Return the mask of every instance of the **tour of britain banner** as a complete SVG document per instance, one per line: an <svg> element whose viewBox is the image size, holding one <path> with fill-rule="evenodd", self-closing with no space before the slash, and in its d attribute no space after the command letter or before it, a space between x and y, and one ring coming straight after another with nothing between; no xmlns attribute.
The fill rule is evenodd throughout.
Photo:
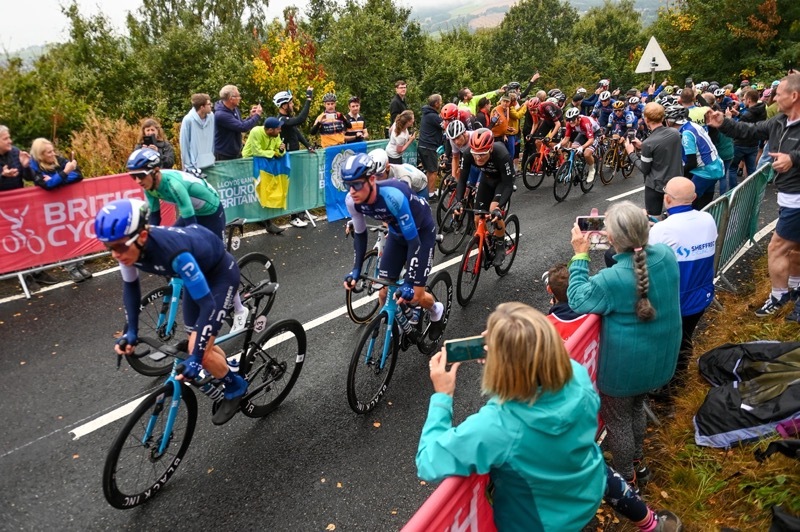
<svg viewBox="0 0 800 532"><path fill-rule="evenodd" d="M325 148L325 201L328 221L332 222L349 217L345 201L348 190L343 183L341 177L341 168L347 158L357 153L367 153L367 142L358 142Z"/></svg>

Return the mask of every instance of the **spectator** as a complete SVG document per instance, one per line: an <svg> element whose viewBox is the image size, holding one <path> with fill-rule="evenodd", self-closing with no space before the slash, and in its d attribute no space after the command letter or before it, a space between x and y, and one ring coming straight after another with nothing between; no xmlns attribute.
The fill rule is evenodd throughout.
<svg viewBox="0 0 800 532"><path fill-rule="evenodd" d="M307 150L313 151L313 147L309 143L298 126L304 123L307 119L313 94L313 87L308 86L306 90L306 100L299 114L294 116L294 105L291 91L283 91L275 94L273 98L274 103L278 109L277 119L281 122L281 135L289 151L299 151L301 142ZM268 232L272 234L280 234L284 230L269 220L264 224ZM296 227L304 227L308 224L295 212L291 217L290 223ZM309 214L314 220L313 215Z"/></svg>
<svg viewBox="0 0 800 532"><path fill-rule="evenodd" d="M736 187L738 183L737 174L740 162L744 161L747 176L752 174L756 168L759 140L747 138L734 138L734 155L730 166L728 170L726 183L720 182L720 193L724 194L727 190L731 190ZM741 113L736 107L728 108L726 115L730 118L738 118L738 122L755 123L767 120L766 104L759 101L759 96L757 90L749 89L743 92L742 99L745 106Z"/></svg>
<svg viewBox="0 0 800 532"><path fill-rule="evenodd" d="M437 150L443 143L443 120L439 114L442 104L442 98L440 94L432 94L427 101L427 105L422 106L422 114L420 126L418 146L418 161L421 162L428 179L429 198L433 201L438 200L438 190L436 190L436 180L439 166Z"/></svg>
<svg viewBox="0 0 800 532"><path fill-rule="evenodd" d="M2 179L0 179L0 192L24 187L24 181L33 181L33 173L30 167L30 156L28 152L21 151L13 145L8 126L0 125L0 166L2 166Z"/></svg>
<svg viewBox="0 0 800 532"><path fill-rule="evenodd" d="M242 138L242 133L246 133L259 123L263 111L260 103L251 107L249 119L242 119L239 109L241 98L238 88L233 85L226 85L219 92L220 99L214 106L215 122L214 153L217 161L230 160L241 158L243 145Z"/></svg>
<svg viewBox="0 0 800 532"><path fill-rule="evenodd" d="M503 95L500 99L499 104L491 111L490 120L490 128L494 136L495 142L500 142L505 145L512 159L513 159L513 146L509 149L508 137L509 129L510 112L511 100L509 96Z"/></svg>
<svg viewBox="0 0 800 532"><path fill-rule="evenodd" d="M352 126L346 116L336 110L336 95L332 93L327 93L323 96L324 112L319 115L315 121L310 131L312 135L319 133L320 137L320 142L323 148L344 144L344 132Z"/></svg>
<svg viewBox="0 0 800 532"><path fill-rule="evenodd" d="M283 157L287 151L286 145L281 137L282 124L278 118L274 117L268 117L265 121L264 126L256 126L250 131L242 153L243 157L261 157L268 158Z"/></svg>
<svg viewBox="0 0 800 532"><path fill-rule="evenodd" d="M182 166L184 170L199 174L203 170L215 164L214 148L215 128L215 116L212 110L212 104L209 94L198 93L191 96L192 109L183 117L180 134L180 145Z"/></svg>
<svg viewBox="0 0 800 532"><path fill-rule="evenodd" d="M395 95L392 99L389 106L390 122L394 124L399 114L408 109L408 106L405 100L407 89L407 84L405 80L397 80L395 83Z"/></svg>
<svg viewBox="0 0 800 532"><path fill-rule="evenodd" d="M490 128L490 114L492 105L490 98L483 97L478 100L477 107L476 119L479 124L479 127L486 128Z"/></svg>
<svg viewBox="0 0 800 532"><path fill-rule="evenodd" d="M722 161L723 169L723 178L719 180L721 190L720 195L724 193L724 188L726 181L726 177L732 161L734 152L733 140L728 136L719 131L719 129L712 126L706 125L708 133L717 150L719 156ZM707 113L711 109L718 110L722 109L720 102L716 97L709 93L706 93L702 96L706 99L708 106L703 110ZM703 116L703 123L705 123L705 116Z"/></svg>
<svg viewBox="0 0 800 532"><path fill-rule="evenodd" d="M718 111L710 111L706 116L707 124L734 138L753 140L768 140L771 147L769 154L773 159L773 168L776 172L775 185L778 191L779 219L768 247L768 268L772 290L764 305L756 311L756 316L765 317L773 315L791 299L796 299L797 289L800 285L800 237L800 74L790 74L781 80L777 88L775 97L780 113L770 120L755 123L735 122ZM796 320L799 316L796 308L786 318Z"/></svg>
<svg viewBox="0 0 800 532"><path fill-rule="evenodd" d="M135 149L146 147L158 152L160 156L162 167L166 169L173 169L175 162L175 157L174 150L170 142L166 139L162 127L156 119L148 118L142 121L141 128L141 137Z"/></svg>
<svg viewBox="0 0 800 532"><path fill-rule="evenodd" d="M360 113L360 99L356 96L352 96L348 101L349 111L347 117L351 124L351 127L345 131L345 143L349 143L365 141L369 139L369 135L364 118Z"/></svg>
<svg viewBox="0 0 800 532"><path fill-rule="evenodd" d="M651 134L643 141L625 138L625 148L633 163L643 173L645 185L645 207L649 215L657 216L661 214L663 207L664 187L669 179L677 175L682 175L681 144L681 135L676 131L670 128L663 127L665 112L664 107L657 103L651 102L646 104L643 113L644 121Z"/></svg>
<svg viewBox="0 0 800 532"><path fill-rule="evenodd" d="M570 338L585 320L588 315L577 313L569 306L567 292L569 281L569 272L567 264L562 263L550 268L543 277L547 292L551 295L550 306L547 317L565 342Z"/></svg>
<svg viewBox="0 0 800 532"><path fill-rule="evenodd" d="M692 204L696 197L695 186L691 180L678 176L671 179L665 187L664 205L669 215L667 219L651 227L648 241L650 245L661 243L670 246L676 254L680 273L680 298L682 329L682 335L676 371L676 379L684 379L693 353L693 333L703 314L714 298L714 263L715 249L718 233L714 218L708 213L693 209Z"/></svg>
<svg viewBox="0 0 800 532"><path fill-rule="evenodd" d="M430 374L435 392L431 398L416 457L418 476L427 481L439 480L449 476L488 473L494 483L494 519L497 530L578 530L592 519L603 497L642 530L679 530L679 518L668 511L653 512L616 473L605 465L601 452L594 439L597 428L598 399L585 368L570 359L558 334L541 313L522 303L502 303L489 317L486 334L486 362L481 387L490 397L487 404L456 427L452 427L453 400L458 362L447 372L445 350L431 357Z"/></svg>
<svg viewBox="0 0 800 532"><path fill-rule="evenodd" d="M391 164L403 164L403 154L409 147L416 137L416 133L412 133L408 130L414 125L414 115L412 110L404 110L396 118L389 130L389 142L387 143L386 150Z"/></svg>
<svg viewBox="0 0 800 532"><path fill-rule="evenodd" d="M647 392L667 384L674 374L681 338L677 332L680 328L679 271L674 252L664 244L648 245L649 220L642 210L629 201L623 201L612 205L606 214L605 223L609 242L617 252L614 258L617 263L590 277L588 251L591 243L574 223L571 241L575 254L569 264L570 278L567 292L570 306L576 313L594 313L602 315L597 380L596 384L601 396L601 416L608 430L607 445L613 456L613 467L632 485L646 481L651 475L644 461L643 446L646 424L644 405Z"/></svg>
<svg viewBox="0 0 800 532"><path fill-rule="evenodd" d="M499 94L505 93L506 85L496 90L475 96L469 88L465 87L460 90L458 94L459 104L458 102L458 107L468 109L472 115L476 115L478 107L482 98L486 98L490 100Z"/></svg>
<svg viewBox="0 0 800 532"><path fill-rule="evenodd" d="M45 138L38 138L33 141L30 154L30 168L34 173L34 184L46 190L52 190L67 185L79 182L84 178L73 155L71 161L56 154L53 144ZM63 266L73 282L80 283L92 277L92 273L85 267L84 261L78 261ZM35 279L38 283L42 282L41 278Z"/></svg>

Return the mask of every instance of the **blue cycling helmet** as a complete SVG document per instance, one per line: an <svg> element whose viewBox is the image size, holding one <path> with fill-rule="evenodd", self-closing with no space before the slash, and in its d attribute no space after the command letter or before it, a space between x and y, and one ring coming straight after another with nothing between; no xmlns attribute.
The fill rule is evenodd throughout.
<svg viewBox="0 0 800 532"><path fill-rule="evenodd" d="M160 167L161 161L159 152L156 151L149 148L140 148L131 153L127 161L126 166L127 170L131 171L144 170L151 170L157 167Z"/></svg>
<svg viewBox="0 0 800 532"><path fill-rule="evenodd" d="M364 153L358 153L347 158L344 164L341 168L341 180L346 183L374 175L374 164L372 158Z"/></svg>
<svg viewBox="0 0 800 532"><path fill-rule="evenodd" d="M136 235L144 228L149 216L149 208L147 202L137 199L120 199L105 204L96 216L94 226L96 237L102 242L110 242Z"/></svg>

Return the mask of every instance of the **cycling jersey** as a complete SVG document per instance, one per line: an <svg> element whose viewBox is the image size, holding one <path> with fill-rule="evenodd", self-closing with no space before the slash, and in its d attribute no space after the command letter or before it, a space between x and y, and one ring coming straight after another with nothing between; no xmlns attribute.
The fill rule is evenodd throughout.
<svg viewBox="0 0 800 532"><path fill-rule="evenodd" d="M539 113L540 120L535 132L533 133L534 137L544 137L555 127L555 123L561 121L563 114L562 110L555 104L551 102L544 102L539 105Z"/></svg>
<svg viewBox="0 0 800 532"><path fill-rule="evenodd" d="M145 190L151 213L150 225L158 225L160 221L160 200L175 204L180 217L186 225L196 223L196 216L207 216L216 213L221 204L217 191L210 186L206 181L183 171L160 169L161 179L155 190Z"/></svg>
<svg viewBox="0 0 800 532"><path fill-rule="evenodd" d="M233 256L226 252L223 242L206 228L194 224L183 227L165 227L151 226L138 261L133 266L119 265L124 283L123 295L128 323L125 334L131 339L136 339L138 335L139 304L141 297L138 271L171 277L181 277L187 293L183 299L183 315L187 330L199 332L192 354L202 357L210 338L216 335L227 312L230 308L239 282L239 268Z"/></svg>
<svg viewBox="0 0 800 532"><path fill-rule="evenodd" d="M418 194L423 191L427 192L428 183L426 174L414 166L407 163L401 164L388 164L388 177L400 180L406 183L414 192Z"/></svg>
<svg viewBox="0 0 800 532"><path fill-rule="evenodd" d="M353 272L355 278L361 273L360 269L366 250L367 237L365 215L388 224L389 234L384 251L385 258L389 247L401 245L406 247L405 264L407 268L405 279L415 286L424 286L433 260L433 246L435 242L435 226L430 207L426 201L414 194L406 183L396 180L376 182L377 193L374 202L356 204L350 195L346 195L346 204L353 221L355 247ZM395 250L390 250L388 261L397 261ZM380 270L394 271L396 267L384 267L384 261L382 257Z"/></svg>
<svg viewBox="0 0 800 532"><path fill-rule="evenodd" d="M487 211L492 201L496 201L502 206L507 202L513 191L513 181L514 177L513 162L509 153L504 144L500 142L495 142L491 153L486 163L480 167L483 173L483 177L480 182L476 199L476 208ZM455 197L459 200L463 199L469 174L473 166L477 166L471 152L468 152L461 157L460 174Z"/></svg>
<svg viewBox="0 0 800 532"><path fill-rule="evenodd" d="M567 122L565 136L570 139L571 142L578 142L582 145L589 140L595 138L595 133L597 129L596 124L590 117L579 115L577 123L573 126L571 122ZM582 142L578 139L583 138Z"/></svg>
<svg viewBox="0 0 800 532"><path fill-rule="evenodd" d="M683 161L693 175L709 179L720 179L724 173L724 169L716 148L705 130L700 126L692 122L687 122L680 127Z"/></svg>
<svg viewBox="0 0 800 532"><path fill-rule="evenodd" d="M620 116L616 112L612 112L608 119L607 128L612 132L610 133L622 135L627 131L634 128L635 116L630 112L626 110Z"/></svg>
<svg viewBox="0 0 800 532"><path fill-rule="evenodd" d="M598 101L595 105L591 115L592 116L598 119L599 123L603 125L608 124L609 116L611 113L612 115L614 99L607 100L607 105L603 105L602 101Z"/></svg>
<svg viewBox="0 0 800 532"><path fill-rule="evenodd" d="M641 119L643 114L644 106L644 105L640 103L633 106L629 105L627 109L626 110L631 112L635 115L634 116L637 121Z"/></svg>

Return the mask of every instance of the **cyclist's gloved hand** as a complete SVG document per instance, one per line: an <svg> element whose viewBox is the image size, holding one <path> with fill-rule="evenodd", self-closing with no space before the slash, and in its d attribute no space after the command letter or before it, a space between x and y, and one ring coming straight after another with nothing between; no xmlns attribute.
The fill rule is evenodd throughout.
<svg viewBox="0 0 800 532"><path fill-rule="evenodd" d="M396 291L395 296L398 298L400 298L406 301L410 301L414 299L414 288L409 284L404 284Z"/></svg>
<svg viewBox="0 0 800 532"><path fill-rule="evenodd" d="M463 206L461 202L459 201L453 205L453 209L455 213L459 213L463 210Z"/></svg>
<svg viewBox="0 0 800 532"><path fill-rule="evenodd" d="M495 209L491 212L493 219L494 220L499 220L503 218L503 214L501 210L498 208L499 209Z"/></svg>
<svg viewBox="0 0 800 532"><path fill-rule="evenodd" d="M127 353L131 352L133 348L138 342L138 338L131 332L125 332L116 342L117 349L117 353L120 354L120 352Z"/></svg>
<svg viewBox="0 0 800 532"><path fill-rule="evenodd" d="M345 276L344 280L347 285L351 287L355 286L356 280L360 277L360 272L358 269L354 269Z"/></svg>
<svg viewBox="0 0 800 532"><path fill-rule="evenodd" d="M546 144L547 143L551 142L551 137L547 136L546 137L545 136L543 140Z"/></svg>
<svg viewBox="0 0 800 532"><path fill-rule="evenodd" d="M202 357L199 355L192 355L187 358L183 361L184 369L182 375L187 379L195 379L198 377L199 373L202 368Z"/></svg>

